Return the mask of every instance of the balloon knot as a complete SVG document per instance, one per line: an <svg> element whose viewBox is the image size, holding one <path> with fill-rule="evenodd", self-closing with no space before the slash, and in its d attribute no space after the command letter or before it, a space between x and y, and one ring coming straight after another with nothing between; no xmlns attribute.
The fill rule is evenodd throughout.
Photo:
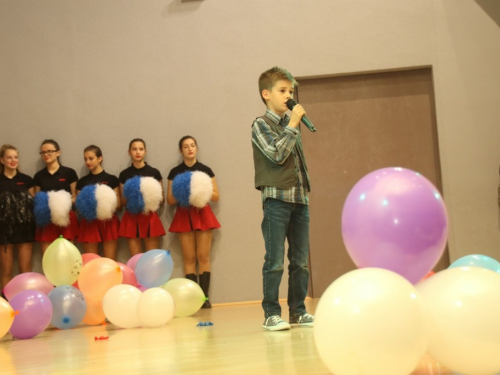
<svg viewBox="0 0 500 375"><path fill-rule="evenodd" d="M20 312L17 310L13 312L13 316L19 315Z"/></svg>
<svg viewBox="0 0 500 375"><path fill-rule="evenodd" d="M117 272L121 272L121 268L118 266L117 265L116 270Z"/></svg>

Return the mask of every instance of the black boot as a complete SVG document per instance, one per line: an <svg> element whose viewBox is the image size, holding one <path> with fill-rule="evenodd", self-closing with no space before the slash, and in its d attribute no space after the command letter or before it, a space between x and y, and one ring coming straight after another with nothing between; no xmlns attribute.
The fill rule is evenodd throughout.
<svg viewBox="0 0 500 375"><path fill-rule="evenodd" d="M200 286L207 299L206 300L202 306L202 308L212 308L212 306L209 300L208 299L208 294L210 283L210 279L211 273L209 272L203 272L199 277L200 282Z"/></svg>
<svg viewBox="0 0 500 375"><path fill-rule="evenodd" d="M192 281L193 281L198 284L197 275L193 273L189 273L191 274L188 274L184 277L186 278Z"/></svg>

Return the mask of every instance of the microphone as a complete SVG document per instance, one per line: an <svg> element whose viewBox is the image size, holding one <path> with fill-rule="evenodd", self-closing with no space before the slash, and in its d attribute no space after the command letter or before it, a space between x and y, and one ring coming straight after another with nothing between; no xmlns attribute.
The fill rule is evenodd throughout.
<svg viewBox="0 0 500 375"><path fill-rule="evenodd" d="M302 116L301 122L312 132L316 132L316 129L310 120L304 115L305 116ZM286 103L287 106L289 110L293 110L294 107L298 104L295 100L291 99L289 99Z"/></svg>

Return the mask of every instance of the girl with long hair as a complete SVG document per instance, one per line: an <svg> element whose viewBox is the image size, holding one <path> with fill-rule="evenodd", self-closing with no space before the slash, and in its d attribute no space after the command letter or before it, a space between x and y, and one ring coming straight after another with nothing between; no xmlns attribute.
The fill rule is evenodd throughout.
<svg viewBox="0 0 500 375"><path fill-rule="evenodd" d="M84 160L89 172L86 176L82 177L77 183L76 188L77 195L76 204L80 215L79 232L77 241L83 244L84 252L98 254L99 250L99 243L103 243L103 255L108 258L116 260L118 234L119 228L119 219L115 213L121 209L119 182L117 177L106 172L102 166L103 157L101 149L97 146L91 145L84 149Z"/></svg>
<svg viewBox="0 0 500 375"><path fill-rule="evenodd" d="M132 256L143 252L141 240L143 240L146 250L158 249L161 236L165 235L165 231L157 212L161 203L164 201L164 196L162 184L162 176L158 169L154 168L145 162L147 152L145 141L136 137L129 144L129 148L128 152L132 162L131 166L121 172L119 176L120 190L122 204L126 209L120 225L119 236L127 239L130 251Z"/></svg>
<svg viewBox="0 0 500 375"><path fill-rule="evenodd" d="M14 247L18 253L18 261L20 273L31 272L31 265L32 245L35 235L35 222L33 212L33 197L35 193L33 178L19 171L19 157L18 150L12 145L5 144L0 149L0 243L1 287L2 290L12 278L13 274Z"/></svg>
<svg viewBox="0 0 500 375"><path fill-rule="evenodd" d="M213 171L207 166L197 160L198 147L195 138L191 136L183 136L179 142L179 151L183 157L183 162L171 170L168 176L167 203L171 205L176 205L176 211L169 231L177 234L182 248L185 277L199 283L207 299L202 307L207 308L211 307L208 297L211 274L210 254L212 242L212 230L221 227L207 201L201 208L190 205L187 207L176 199L173 187L175 178L179 177L187 172L201 172L206 173L209 185L204 182L205 186L201 186L199 190L210 190L207 196L209 201L217 202L219 198L219 192Z"/></svg>

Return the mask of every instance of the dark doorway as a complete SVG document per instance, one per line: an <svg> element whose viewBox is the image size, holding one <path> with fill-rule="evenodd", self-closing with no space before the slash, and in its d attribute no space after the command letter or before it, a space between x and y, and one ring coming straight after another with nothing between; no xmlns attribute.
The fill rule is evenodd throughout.
<svg viewBox="0 0 500 375"><path fill-rule="evenodd" d="M311 226L310 232L312 297L320 297L326 288L339 276L356 268L345 249L341 233L341 215L344 202L350 190L360 178L377 169L389 167L403 167L419 172L431 181L442 192L441 176L432 74L431 67L416 69L311 79L299 79L298 97L318 131L312 134L302 125L303 142L311 177L312 192L310 198ZM435 270L446 268L450 263L447 249Z"/></svg>

